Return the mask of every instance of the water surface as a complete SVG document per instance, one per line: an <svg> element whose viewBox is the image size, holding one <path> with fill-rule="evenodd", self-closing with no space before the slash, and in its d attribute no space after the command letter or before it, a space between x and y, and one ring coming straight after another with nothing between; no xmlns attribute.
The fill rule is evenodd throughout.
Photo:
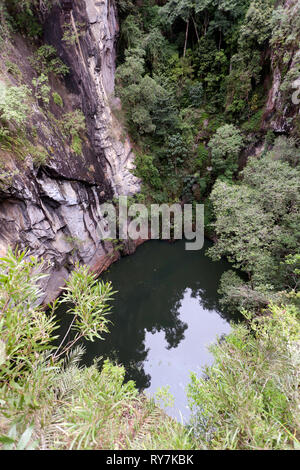
<svg viewBox="0 0 300 470"><path fill-rule="evenodd" d="M212 364L213 359L206 346L216 341L216 337L230 333L229 321L234 320L221 310L217 291L221 274L230 267L225 261L213 262L204 254L210 244L207 240L204 249L198 252L186 252L184 241L172 244L158 241L151 241L138 248L136 254L122 259L111 267L101 278L112 281L113 286L118 292L113 303L113 310L110 318L113 323L105 341L98 341L94 343L86 343L87 351L84 362L88 365L98 356L108 357L124 365L127 372L127 378L135 381L140 390L152 395L162 386L168 386L175 399L175 407L166 411L178 419L188 420L189 414L185 389L189 381L190 372L194 371L200 374L203 366Z"/></svg>

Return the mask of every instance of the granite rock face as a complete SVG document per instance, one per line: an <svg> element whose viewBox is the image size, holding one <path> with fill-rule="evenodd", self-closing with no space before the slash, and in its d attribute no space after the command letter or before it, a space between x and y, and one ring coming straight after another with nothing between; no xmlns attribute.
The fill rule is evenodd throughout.
<svg viewBox="0 0 300 470"><path fill-rule="evenodd" d="M82 155L76 155L62 134L57 124L60 113L52 103L47 113L38 103L32 103L31 124L35 125L38 142L49 153L49 158L44 166L36 165L29 154L21 163L11 153L2 154L9 177L0 181L0 255L5 253L9 246L29 249L32 254L44 258L49 264L47 269L49 274L44 286L47 295L44 302L54 299L77 261L88 265L99 273L112 262L119 258L120 254L115 252L111 243L102 241L97 228L103 217L100 205L119 195L131 195L139 191L139 181L131 174L134 167L134 156L129 138L116 118L121 105L114 96L115 52L116 41L119 30L114 2L110 0L97 1L91 0L81 0L74 2L62 2L54 7L45 17L45 42L54 46L62 60L70 67L70 74L63 80L51 77L52 89L59 92L64 102L64 109L68 112L81 108L86 118L87 131L83 139ZM29 61L32 51L22 38L16 38L9 54L20 66L25 81L30 85L34 74ZM72 41L68 43L62 39L67 28L72 34ZM12 77L2 77L13 81Z"/></svg>
<svg viewBox="0 0 300 470"><path fill-rule="evenodd" d="M114 96L116 53L116 42L119 31L116 8L114 1L106 0L80 0L73 3L73 9L69 12L61 11L59 7L53 9L45 25L45 41L54 45L62 58L71 70L69 81L70 91L78 95L88 122L89 132L94 152L102 155L108 179L115 195L133 195L139 188L139 181L131 174L134 167L134 156L129 138L116 117L120 111L120 102ZM62 40L62 34L68 26L73 32L75 38L73 46Z"/></svg>
<svg viewBox="0 0 300 470"><path fill-rule="evenodd" d="M269 92L265 111L262 126L264 130L272 130L278 134L290 134L299 125L300 119L300 110L299 105L292 97L298 98L300 95L300 51L299 44L300 38L298 32L294 38L288 38L281 52L278 49L278 45L274 44L270 51L271 57L272 83ZM298 0L285 0L283 7L283 14L281 19L282 25L285 22L292 25L292 21L300 16L300 4ZM296 33L292 28L292 37Z"/></svg>

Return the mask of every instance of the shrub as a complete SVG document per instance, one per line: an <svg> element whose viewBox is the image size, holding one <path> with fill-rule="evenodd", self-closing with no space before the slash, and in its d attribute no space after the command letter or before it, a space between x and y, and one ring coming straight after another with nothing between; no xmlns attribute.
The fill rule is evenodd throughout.
<svg viewBox="0 0 300 470"><path fill-rule="evenodd" d="M33 67L39 75L44 74L54 73L55 75L59 75L66 76L69 72L69 67L63 63L61 59L57 57L57 51L53 46L45 44L39 48L31 58L30 61Z"/></svg>
<svg viewBox="0 0 300 470"><path fill-rule="evenodd" d="M62 39L62 41L66 43L67 46L73 46L76 42L84 33L85 24L83 23L75 22L75 31L72 24L70 23L65 23L63 26L64 31Z"/></svg>
<svg viewBox="0 0 300 470"><path fill-rule="evenodd" d="M43 72L39 77L35 78L33 78L32 83L34 87L34 91L36 99L42 101L44 105L48 105L50 101L50 94L51 88L49 84L48 77Z"/></svg>
<svg viewBox="0 0 300 470"><path fill-rule="evenodd" d="M147 155L137 155L135 160L136 170L135 172L138 177L142 178L143 181L156 189L162 188L162 183L159 172L157 168L154 163L154 157Z"/></svg>
<svg viewBox="0 0 300 470"><path fill-rule="evenodd" d="M31 38L36 38L42 35L43 30L38 13L37 14L39 6L37 0L4 0L5 5L9 15L8 20L13 28L25 34ZM50 6L50 1L49 3L47 0L42 2L44 10Z"/></svg>
<svg viewBox="0 0 300 470"><path fill-rule="evenodd" d="M26 252L14 254L10 249L6 256L0 259L0 307L1 313L0 326L2 353L2 360L0 372L0 384L5 380L14 381L18 376L20 380L22 376L32 369L37 362L37 358L47 349L51 349L51 337L55 329L53 314L48 316L39 308L32 308L33 304L37 302L41 296L41 290L38 286L38 282L46 276L40 274L43 264L32 258L26 259Z"/></svg>
<svg viewBox="0 0 300 470"><path fill-rule="evenodd" d="M224 173L229 176L238 169L238 157L242 147L243 139L239 130L233 124L225 124L224 126L220 127L210 141L208 147L211 149L212 163L214 169L217 174Z"/></svg>
<svg viewBox="0 0 300 470"><path fill-rule="evenodd" d="M242 129L247 132L258 132L260 131L263 115L264 110L259 110L252 116L242 125Z"/></svg>
<svg viewBox="0 0 300 470"><path fill-rule="evenodd" d="M64 105L62 97L56 92L53 92L52 95L53 100L56 105L62 108Z"/></svg>
<svg viewBox="0 0 300 470"><path fill-rule="evenodd" d="M97 281L87 267L77 265L67 284L63 297L55 302L48 313L36 306L42 292L37 284L44 276L39 273L47 267L26 253L14 253L9 249L6 256L0 259L0 443L1 449L100 449L149 447L158 448L166 444L172 448L192 448L191 440L183 427L169 418L151 402L139 395L133 381L125 381L125 369L108 361L103 361L99 372L99 360L89 367L81 367L80 362L84 353L83 346L74 347L75 343L84 337L91 341L102 337L108 331L110 304L113 294L111 284ZM51 346L56 328L55 312L57 305L67 304L67 312L70 316L70 330L74 331L72 338L68 343L65 336L58 347Z"/></svg>
<svg viewBox="0 0 300 470"><path fill-rule="evenodd" d="M69 134L78 133L86 130L85 117L82 111L80 110L75 110L75 111L64 114L64 115L62 119L62 126L66 133L71 133Z"/></svg>
<svg viewBox="0 0 300 470"><path fill-rule="evenodd" d="M243 313L249 322L248 326L244 324L234 326L231 334L210 348L215 360L214 365L205 369L205 378L199 378L193 373L188 390L190 405L193 411L192 425L202 448L215 450L224 449L236 450L287 449L299 448L300 443L297 439L299 434L300 404L299 392L300 368L300 332L299 311L294 307L282 307L271 305L264 317L254 318L249 314Z"/></svg>
<svg viewBox="0 0 300 470"><path fill-rule="evenodd" d="M22 383L22 377L30 372L41 359L45 350L53 350L51 343L54 338L53 334L56 328L53 308L50 314L46 314L41 308L35 306L43 294L38 284L41 280L48 276L40 273L46 266L44 262L38 262L34 257L28 258L26 251L13 253L10 248L6 256L0 259L0 306L2 314L0 319L1 345L1 356L0 383L8 379L13 381L17 376ZM96 338L101 338L103 333L108 331L107 326L108 322L107 315L110 310L109 302L111 301L113 294L110 283L95 282L95 275L88 272L88 268L77 265L65 289L65 293L59 303L67 303L71 305L67 312L73 316L71 327L77 333L69 344L65 345L64 340L51 356L53 361L68 351L80 339L84 337L92 341Z"/></svg>
<svg viewBox="0 0 300 470"><path fill-rule="evenodd" d="M7 67L7 72L11 74L15 79L20 80L22 77L22 73L18 65L13 62L9 60L6 60L5 63L6 69Z"/></svg>
<svg viewBox="0 0 300 470"><path fill-rule="evenodd" d="M19 174L19 170L9 171L2 171L0 168L0 189L4 189L4 190L10 186L15 176L16 176Z"/></svg>
<svg viewBox="0 0 300 470"><path fill-rule="evenodd" d="M81 155L82 151L82 140L79 133L86 131L86 126L85 117L81 110L75 110L75 111L64 114L61 123L61 127L62 131L66 137L69 136L71 137L71 147L73 151L76 155Z"/></svg>
<svg viewBox="0 0 300 470"><path fill-rule="evenodd" d="M30 92L28 87L26 85L16 86L6 86L4 83L0 82L0 107L1 119L6 121L11 122L19 126L24 124L28 116L29 110L29 106L28 104Z"/></svg>
<svg viewBox="0 0 300 470"><path fill-rule="evenodd" d="M28 152L31 156L35 165L39 167L44 165L48 162L49 155L46 149L43 147L39 145L29 145L28 148Z"/></svg>

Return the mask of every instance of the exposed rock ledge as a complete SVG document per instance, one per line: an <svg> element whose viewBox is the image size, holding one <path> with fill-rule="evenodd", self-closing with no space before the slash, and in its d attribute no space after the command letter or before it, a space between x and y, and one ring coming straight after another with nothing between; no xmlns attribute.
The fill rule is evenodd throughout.
<svg viewBox="0 0 300 470"><path fill-rule="evenodd" d="M115 253L111 243L101 241L97 233L97 226L102 217L100 204L118 195L131 195L139 190L139 181L130 173L135 163L129 138L125 135L121 125L114 116L112 109L120 104L114 99L115 43L119 31L114 0L79 0L73 3L73 10L67 11L56 5L45 20L45 42L55 46L60 56L72 70L65 83L52 78L54 88L63 98L66 110L82 109L86 117L88 131L81 156L76 156L66 144L58 129L40 107L33 105L33 120L36 125L39 141L53 155L46 166L37 170L28 155L28 161L20 163L9 155L5 156L7 164L15 176L4 185L0 185L0 254L4 254L8 246L30 249L31 253L50 261L49 276L43 287L47 293L44 303L54 299L73 267L75 261L79 261L88 265L99 273L120 255ZM33 52L22 38L15 38L11 53L15 62L19 64L25 80L30 85L33 73L28 59ZM69 45L62 41L63 31L69 23L77 37L73 45ZM84 33L80 34L79 25L84 25ZM13 81L12 77L4 77ZM55 115L55 109L50 110Z"/></svg>

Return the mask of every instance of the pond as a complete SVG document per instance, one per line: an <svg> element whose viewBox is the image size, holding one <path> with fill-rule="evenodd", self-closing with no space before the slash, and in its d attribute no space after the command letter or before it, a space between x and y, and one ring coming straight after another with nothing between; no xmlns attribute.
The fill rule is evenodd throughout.
<svg viewBox="0 0 300 470"><path fill-rule="evenodd" d="M201 374L203 366L212 364L213 359L206 346L215 342L217 336L227 335L230 331L230 323L236 319L221 310L219 303L218 288L221 274L231 266L225 261L213 262L204 254L211 243L207 240L202 251L186 252L184 241L174 243L151 241L138 248L134 255L123 258L112 266L101 278L112 282L114 290L117 290L110 319L114 323L110 327L110 332L105 341L98 341L94 343L84 343L87 349L84 361L86 365L91 364L94 358L99 356L108 357L124 365L127 372L126 379L134 380L138 388L152 397L161 386L168 386L175 399L174 407L166 409L167 413L179 420L187 421L189 417L186 389L191 371ZM70 318L60 312L64 323Z"/></svg>

